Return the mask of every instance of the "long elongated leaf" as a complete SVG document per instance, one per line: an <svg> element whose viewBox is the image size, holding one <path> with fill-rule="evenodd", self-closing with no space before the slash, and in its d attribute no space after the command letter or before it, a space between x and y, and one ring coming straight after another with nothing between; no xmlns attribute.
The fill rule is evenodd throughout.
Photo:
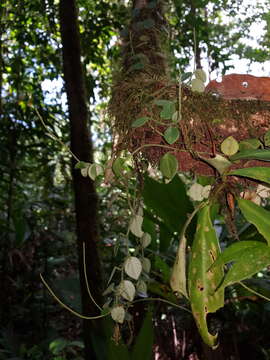
<svg viewBox="0 0 270 360"><path fill-rule="evenodd" d="M218 291L225 288L227 286L251 277L252 276L263 269L270 264L270 247L262 242L260 245L248 248L240 253L239 257L229 270L224 279Z"/></svg>
<svg viewBox="0 0 270 360"><path fill-rule="evenodd" d="M173 291L183 294L187 299L188 297L186 285L186 238L184 234L180 240L176 256L176 258L172 271L171 279L170 280L170 284Z"/></svg>
<svg viewBox="0 0 270 360"><path fill-rule="evenodd" d="M223 277L223 266L217 266L212 271L208 271L210 267L216 259L220 253L219 245L215 230L211 221L210 212L210 206L206 205L200 210L198 218L197 229L193 243L189 268L189 273L188 282L189 294L193 315L200 333L205 343L214 349L217 345L217 334L211 334L208 330L206 318L208 313L215 312L224 305L224 293L223 289L215 290Z"/></svg>
<svg viewBox="0 0 270 360"><path fill-rule="evenodd" d="M257 180L265 182L270 184L270 168L268 167L253 167L251 168L245 168L234 170L229 172L228 175L234 175L238 176L251 178Z"/></svg>
<svg viewBox="0 0 270 360"><path fill-rule="evenodd" d="M270 246L270 212L259 206L253 202L248 200L242 199L238 199L238 203L242 213L248 221L249 222L256 226L256 227L260 234L262 234L267 241L269 246Z"/></svg>
<svg viewBox="0 0 270 360"><path fill-rule="evenodd" d="M257 160L270 161L270 150L262 149L253 149L249 150L245 150L241 151L234 155L229 158L234 161L236 160L245 159L252 159Z"/></svg>
<svg viewBox="0 0 270 360"><path fill-rule="evenodd" d="M219 266L223 266L228 263L234 261L236 261L245 250L253 248L262 246L264 249L265 245L265 244L261 242L257 241L240 241L234 243L227 248L218 256L216 260L212 265L209 270L212 270L214 267Z"/></svg>

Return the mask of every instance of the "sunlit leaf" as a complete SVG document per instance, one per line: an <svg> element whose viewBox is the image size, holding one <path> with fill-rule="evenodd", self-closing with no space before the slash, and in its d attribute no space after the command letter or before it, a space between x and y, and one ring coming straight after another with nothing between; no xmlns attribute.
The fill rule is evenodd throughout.
<svg viewBox="0 0 270 360"><path fill-rule="evenodd" d="M221 144L221 150L223 153L224 154L228 156L231 156L237 153L239 149L239 145L237 141L233 136L228 136Z"/></svg>
<svg viewBox="0 0 270 360"><path fill-rule="evenodd" d="M191 81L191 88L193 92L197 92L201 93L204 92L205 88L204 82L199 79L196 78Z"/></svg>
<svg viewBox="0 0 270 360"><path fill-rule="evenodd" d="M216 312L221 307L224 305L224 293L222 289L214 292L217 287L220 283L223 277L223 266L214 267L216 268L212 271L207 271L216 259L220 252L219 244L215 230L211 221L209 205L205 205L199 212L197 225L197 229L192 246L191 254L191 258L189 266L188 281L189 296L193 315L200 333L205 343L214 349L217 345L217 334L211 334L208 330L206 318L208 313Z"/></svg>
<svg viewBox="0 0 270 360"><path fill-rule="evenodd" d="M206 72L202 69L198 69L196 70L195 70L194 74L196 78L197 79L201 80L204 84L205 83L207 79Z"/></svg>
<svg viewBox="0 0 270 360"><path fill-rule="evenodd" d="M213 158L207 158L200 156L199 157L216 169L221 175L229 168L232 164L229 160L222 156L218 154Z"/></svg>
<svg viewBox="0 0 270 360"><path fill-rule="evenodd" d="M262 242L260 245L248 248L240 253L238 258L235 262L230 268L225 277L220 289L224 288L229 285L243 280L249 278L269 265L270 265L270 247Z"/></svg>
<svg viewBox="0 0 270 360"><path fill-rule="evenodd" d="M250 178L264 182L270 184L270 168L264 167L254 167L250 168L245 168L233 170L228 173L228 175L231 175L245 177Z"/></svg>
<svg viewBox="0 0 270 360"><path fill-rule="evenodd" d="M98 164L93 164L89 166L88 171L88 175L94 182L98 176L103 174L104 172L104 170L102 166Z"/></svg>
<svg viewBox="0 0 270 360"><path fill-rule="evenodd" d="M249 150L245 150L241 151L234 155L229 158L233 161L243 159L250 159L266 161L270 161L270 150L262 149L253 149Z"/></svg>

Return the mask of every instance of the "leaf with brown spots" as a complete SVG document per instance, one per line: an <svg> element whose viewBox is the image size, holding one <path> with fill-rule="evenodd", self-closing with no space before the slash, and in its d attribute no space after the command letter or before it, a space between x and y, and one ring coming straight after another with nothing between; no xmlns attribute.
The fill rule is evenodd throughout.
<svg viewBox="0 0 270 360"><path fill-rule="evenodd" d="M199 212L196 234L193 242L189 267L188 286L191 305L193 315L200 333L205 343L213 348L217 347L217 334L213 334L209 333L206 319L208 313L215 312L224 305L224 290L222 289L215 292L223 277L223 266L218 266L213 269L214 270L208 271L215 260L220 253L219 243L210 216L210 205L205 205Z"/></svg>

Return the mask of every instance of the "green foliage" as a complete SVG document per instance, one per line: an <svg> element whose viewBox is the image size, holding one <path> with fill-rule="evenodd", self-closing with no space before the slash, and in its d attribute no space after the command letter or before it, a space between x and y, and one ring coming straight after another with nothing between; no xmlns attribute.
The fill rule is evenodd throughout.
<svg viewBox="0 0 270 360"><path fill-rule="evenodd" d="M218 266L208 271L220 253L219 243L210 216L210 205L205 205L199 212L196 232L192 246L191 254L191 258L189 266L188 283L188 290L192 311L200 333L205 343L214 349L217 345L217 334L212 335L209 331L206 320L208 313L215 312L220 308L224 306L224 293L223 289L219 289L215 292L223 276L222 266Z"/></svg>

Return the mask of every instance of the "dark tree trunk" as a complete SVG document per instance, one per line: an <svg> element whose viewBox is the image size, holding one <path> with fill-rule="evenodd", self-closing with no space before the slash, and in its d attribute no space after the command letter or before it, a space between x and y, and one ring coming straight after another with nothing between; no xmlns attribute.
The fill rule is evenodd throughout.
<svg viewBox="0 0 270 360"><path fill-rule="evenodd" d="M82 161L91 162L93 157L91 140L87 125L89 118L89 114L87 106L85 87L85 83L82 66L80 58L81 54L77 9L75 0L60 0L60 27L63 49L63 65L65 85L67 94L71 134L71 151ZM98 201L93 182L88 178L83 178L78 170L74 170L74 159L73 162L73 176L75 196L75 204L77 228L77 239L79 258L79 269L81 288L83 314L90 316L98 315L99 311L89 298L84 280L82 247L85 242L86 248L87 273L91 292L98 305L102 303L101 290L101 275L99 255L97 250L98 232L97 207ZM93 360L97 359L91 343L95 337L103 336L102 321L98 320L94 321L84 320L84 338L86 353L85 360Z"/></svg>

